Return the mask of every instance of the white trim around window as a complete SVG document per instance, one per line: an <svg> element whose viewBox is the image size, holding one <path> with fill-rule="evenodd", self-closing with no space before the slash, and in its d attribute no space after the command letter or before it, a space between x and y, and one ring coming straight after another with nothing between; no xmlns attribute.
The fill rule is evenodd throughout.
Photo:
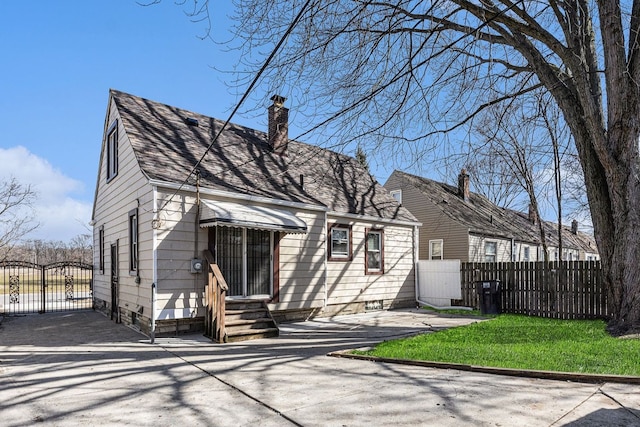
<svg viewBox="0 0 640 427"><path fill-rule="evenodd" d="M485 261L486 262L496 262L497 260L497 242L495 241L487 241L484 243Z"/></svg>
<svg viewBox="0 0 640 427"><path fill-rule="evenodd" d="M111 125L107 133L106 150L106 176L107 182L113 179L118 173L118 122L116 119Z"/></svg>
<svg viewBox="0 0 640 427"><path fill-rule="evenodd" d="M442 260L443 258L443 239L435 239L433 240L429 240L429 259L432 260Z"/></svg>
<svg viewBox="0 0 640 427"><path fill-rule="evenodd" d="M329 247L328 261L352 261L352 230L351 225L337 223L330 226L328 235Z"/></svg>
<svg viewBox="0 0 640 427"><path fill-rule="evenodd" d="M398 203L401 204L402 204L402 190L400 189L396 190L394 190L390 191L390 195L395 198Z"/></svg>

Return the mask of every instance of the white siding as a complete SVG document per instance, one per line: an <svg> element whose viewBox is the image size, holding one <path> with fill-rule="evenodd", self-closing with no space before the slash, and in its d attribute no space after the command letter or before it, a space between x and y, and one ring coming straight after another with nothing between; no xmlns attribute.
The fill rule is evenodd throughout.
<svg viewBox="0 0 640 427"><path fill-rule="evenodd" d="M511 261L511 248L512 240L508 239L489 237L474 235L469 235L469 262L485 262L485 242L496 242L496 262L507 262Z"/></svg>
<svg viewBox="0 0 640 427"><path fill-rule="evenodd" d="M202 258L203 251L207 248L208 230L197 226L197 213L196 198L189 194L158 190L158 225L156 231L157 281L157 302L156 311L160 320L204 315L203 292L206 284L207 276L205 272L195 274L190 272L192 258Z"/></svg>
<svg viewBox="0 0 640 427"><path fill-rule="evenodd" d="M110 245L118 242L118 256L119 294L120 306L136 312L142 311L146 314L150 313L150 292L152 280L152 255L151 250L152 240L151 219L152 189L138 167L136 159L113 102L106 125L107 128L118 118L118 175L106 183L106 158L104 141L102 147L101 162L98 179L94 211L94 266L94 297L111 302L111 287L110 283L111 267L111 258ZM138 207L139 241L139 267L140 283L135 282L136 275L129 275L129 232L128 228L129 212ZM104 272L98 271L99 261L98 256L99 230L102 225L104 229Z"/></svg>
<svg viewBox="0 0 640 427"><path fill-rule="evenodd" d="M517 242L514 244L515 256L515 261L520 262L525 262L525 251L527 247L529 251L529 257L528 262L534 262L538 261L538 245L530 243Z"/></svg>
<svg viewBox="0 0 640 427"><path fill-rule="evenodd" d="M308 230L307 234L285 234L280 241L280 278L279 303L272 304L271 309L280 310L323 307L325 298L324 273L325 243L324 212L313 212L288 209L307 224Z"/></svg>
<svg viewBox="0 0 640 427"><path fill-rule="evenodd" d="M352 261L327 261L327 305L382 300L411 300L415 298L413 235L413 228L394 225L347 221L339 218L329 218L330 223L352 224L352 235L353 257ZM378 275L365 275L365 228L374 228L384 230L384 274Z"/></svg>
<svg viewBox="0 0 640 427"><path fill-rule="evenodd" d="M419 294L418 297L419 301L429 304L434 307L447 307L451 305L451 299L462 299L461 288L461 260L421 260L417 262L419 282L418 289Z"/></svg>

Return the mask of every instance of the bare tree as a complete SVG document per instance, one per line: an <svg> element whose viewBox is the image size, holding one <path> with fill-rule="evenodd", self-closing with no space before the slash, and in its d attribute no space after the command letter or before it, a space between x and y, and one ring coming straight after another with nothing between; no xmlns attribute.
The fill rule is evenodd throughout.
<svg viewBox="0 0 640 427"><path fill-rule="evenodd" d="M0 182L0 259L6 259L9 255L13 247L18 244L20 239L27 234L37 228L39 224L34 221L34 209L33 204L36 198L36 194L29 185L23 185L14 178Z"/></svg>
<svg viewBox="0 0 640 427"><path fill-rule="evenodd" d="M549 253L545 229L541 214L541 202L545 202L546 189L549 179L549 170L553 171L553 177L559 177L559 171L555 166L555 157L551 147L557 147L559 152L558 134L555 129L548 126L554 119L547 110L540 109L541 99L537 96L529 96L512 102L505 108L493 106L483 111L474 130L478 137L464 160L470 165L469 169L477 173L476 188L485 194L493 196L492 201L500 206L513 208L524 202L524 209L532 215L538 228L544 259L548 260ZM562 202L556 187L556 200L559 206ZM560 178L555 178L554 183L558 183Z"/></svg>
<svg viewBox="0 0 640 427"><path fill-rule="evenodd" d="M300 118L309 117L308 128L339 135L343 143L355 141L404 157L409 154L421 159L429 149L453 149L439 144L447 141L446 134L467 130L481 111L492 105L502 105L542 87L553 96L570 130L582 168L612 316L610 330L620 333L640 328L640 213L640 167L638 142L640 135L640 44L640 0L540 0L395 0L369 1L313 0L307 4L304 17L263 78L264 89L300 100ZM304 2L299 0L237 0L236 34L248 79L262 63L256 53L272 47ZM209 16L209 8L194 9L194 14ZM242 75L236 84L243 85Z"/></svg>
<svg viewBox="0 0 640 427"><path fill-rule="evenodd" d="M89 264L92 262L92 235L88 234L79 234L70 241L68 246L69 252L67 259Z"/></svg>

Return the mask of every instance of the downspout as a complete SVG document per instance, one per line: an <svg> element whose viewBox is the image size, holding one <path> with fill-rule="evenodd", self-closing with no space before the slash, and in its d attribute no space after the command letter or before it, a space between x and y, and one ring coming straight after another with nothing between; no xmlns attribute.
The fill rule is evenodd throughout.
<svg viewBox="0 0 640 427"><path fill-rule="evenodd" d="M156 284L154 281L151 286L151 325L150 340L151 344L155 344L155 315L156 297L157 293L156 290Z"/></svg>
<svg viewBox="0 0 640 427"><path fill-rule="evenodd" d="M194 224L194 253L193 258L196 259L200 258L198 253L199 241L199 229L200 207L200 174L199 170L195 170L196 178L196 210ZM200 273L193 274L193 283L195 299L194 301L194 305L190 313L192 318L197 317L198 307L198 301L202 300L204 296L204 289L200 294L198 290L198 285L200 277Z"/></svg>
<svg viewBox="0 0 640 427"><path fill-rule="evenodd" d="M158 229L160 224L159 219L159 213L157 209L158 202L157 197L157 186L153 186L153 209L152 232L152 261L153 265L152 270L151 304L151 328L150 335L152 345L155 341L156 325L156 314L157 292L157 249L158 245L157 238Z"/></svg>
<svg viewBox="0 0 640 427"><path fill-rule="evenodd" d="M420 303L419 286L419 271L418 264L419 258L418 260L419 252L419 233L418 226L414 226L413 231L413 256L414 272L414 276L415 298L418 303Z"/></svg>
<svg viewBox="0 0 640 427"><path fill-rule="evenodd" d="M323 276L323 283L324 281L323 287L324 289L323 308L326 308L328 303L327 285L328 277L328 247L326 246L330 244L327 238L328 238L328 213L326 210L324 213L324 234L323 238L325 242L323 246L324 250L324 260L323 265L324 269Z"/></svg>
<svg viewBox="0 0 640 427"><path fill-rule="evenodd" d="M511 241L511 262L516 262L515 244L514 238L512 236Z"/></svg>

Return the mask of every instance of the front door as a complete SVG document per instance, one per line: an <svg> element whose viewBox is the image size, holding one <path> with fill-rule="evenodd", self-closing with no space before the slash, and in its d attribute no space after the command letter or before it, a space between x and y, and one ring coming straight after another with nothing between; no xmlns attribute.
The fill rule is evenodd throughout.
<svg viewBox="0 0 640 427"><path fill-rule="evenodd" d="M229 287L229 296L242 297L253 297L258 296L269 297L271 293L272 267L272 241L273 235L271 231L240 228L217 227L215 235L216 247L215 255L218 265Z"/></svg>
<svg viewBox="0 0 640 427"><path fill-rule="evenodd" d="M111 320L115 318L118 323L120 320L119 316L118 303L118 280L119 282L118 273L118 243L111 245L110 249L111 261Z"/></svg>

